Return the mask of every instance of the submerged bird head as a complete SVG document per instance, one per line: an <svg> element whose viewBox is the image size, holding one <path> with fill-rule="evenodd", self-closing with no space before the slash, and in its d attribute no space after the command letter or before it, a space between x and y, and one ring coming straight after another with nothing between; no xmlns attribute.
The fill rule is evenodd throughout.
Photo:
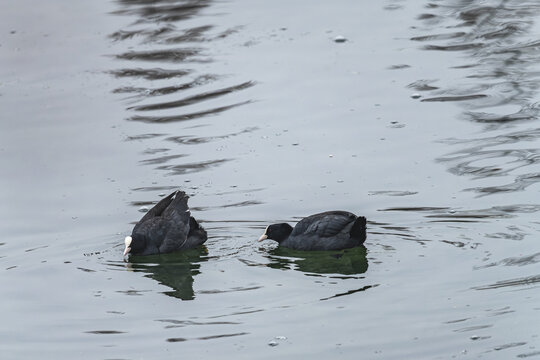
<svg viewBox="0 0 540 360"><path fill-rule="evenodd" d="M278 224L269 225L266 229L264 233L258 240L261 241L268 239L276 241L279 243L288 238L292 231L293 227L287 223L280 223Z"/></svg>

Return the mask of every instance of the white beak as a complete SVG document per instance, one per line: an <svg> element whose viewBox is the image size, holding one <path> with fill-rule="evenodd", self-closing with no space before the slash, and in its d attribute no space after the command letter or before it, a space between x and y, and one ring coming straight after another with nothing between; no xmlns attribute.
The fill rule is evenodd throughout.
<svg viewBox="0 0 540 360"><path fill-rule="evenodd" d="M130 246L132 241L132 237L131 236L127 236L125 239L125 249L123 255L124 256L125 256L131 251L131 247Z"/></svg>
<svg viewBox="0 0 540 360"><path fill-rule="evenodd" d="M265 234L264 234L257 240L260 242L267 239L269 237Z"/></svg>

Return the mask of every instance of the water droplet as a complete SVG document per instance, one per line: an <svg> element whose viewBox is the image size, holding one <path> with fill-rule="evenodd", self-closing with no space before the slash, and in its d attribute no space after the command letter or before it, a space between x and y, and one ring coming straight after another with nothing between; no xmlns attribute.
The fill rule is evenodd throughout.
<svg viewBox="0 0 540 360"><path fill-rule="evenodd" d="M145 213L149 211L148 207L144 206L141 207L137 210L140 212L141 212Z"/></svg>
<svg viewBox="0 0 540 360"><path fill-rule="evenodd" d="M470 336L471 341L472 340L476 340L480 339L480 336L478 335L474 335Z"/></svg>
<svg viewBox="0 0 540 360"><path fill-rule="evenodd" d="M285 340L288 338L285 336L276 336L275 339L278 340Z"/></svg>
<svg viewBox="0 0 540 360"><path fill-rule="evenodd" d="M411 96L411 98L416 99L417 99L421 98L421 94L417 93L413 93Z"/></svg>
<svg viewBox="0 0 540 360"><path fill-rule="evenodd" d="M329 157L332 158L333 158L334 155L330 154L329 153Z"/></svg>
<svg viewBox="0 0 540 360"><path fill-rule="evenodd" d="M340 35L339 35L334 38L334 42L339 43L343 43L347 41L347 40L344 36Z"/></svg>
<svg viewBox="0 0 540 360"><path fill-rule="evenodd" d="M268 345L274 347L280 344L276 341L274 340L272 340L268 342Z"/></svg>
<svg viewBox="0 0 540 360"><path fill-rule="evenodd" d="M158 196L161 197L165 196L167 194L163 193L159 193Z"/></svg>

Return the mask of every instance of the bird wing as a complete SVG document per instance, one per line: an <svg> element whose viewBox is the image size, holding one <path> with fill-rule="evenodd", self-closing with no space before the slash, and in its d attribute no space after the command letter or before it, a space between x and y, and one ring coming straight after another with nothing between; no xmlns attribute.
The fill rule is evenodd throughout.
<svg viewBox="0 0 540 360"><path fill-rule="evenodd" d="M144 222L140 222L133 230L132 237L135 237L145 239L145 247L149 249L155 249L153 253L158 253L160 247L163 243L167 235L169 229L165 225L161 217L156 217L148 219Z"/></svg>
<svg viewBox="0 0 540 360"><path fill-rule="evenodd" d="M317 235L321 237L331 237L336 235L341 232L356 219L355 215L347 212L337 211L333 211L310 216L300 221L295 227L291 236L308 235Z"/></svg>
<svg viewBox="0 0 540 360"><path fill-rule="evenodd" d="M186 224L186 227L189 223L190 211L189 212L188 202L189 196L182 191L177 191L167 205L163 210L161 214L163 218L179 220Z"/></svg>
<svg viewBox="0 0 540 360"><path fill-rule="evenodd" d="M133 233L137 232L140 230L144 232L145 230L142 229L143 224L154 218L161 216L164 211L169 205L171 203L177 192L174 192L169 195L161 200L143 216L139 222L134 226Z"/></svg>
<svg viewBox="0 0 540 360"><path fill-rule="evenodd" d="M187 202L189 197L184 192L178 191L166 209L162 213L161 218L164 224L166 224L167 232L163 242L160 247L160 252L168 252L180 249L184 246L187 240L190 229L190 213Z"/></svg>
<svg viewBox="0 0 540 360"><path fill-rule="evenodd" d="M187 239L190 227L190 213L187 204L188 197L183 191L176 191L161 200L151 209L150 209L135 226L133 230L133 236L137 235L146 238L147 245L163 253L177 250L181 248Z"/></svg>

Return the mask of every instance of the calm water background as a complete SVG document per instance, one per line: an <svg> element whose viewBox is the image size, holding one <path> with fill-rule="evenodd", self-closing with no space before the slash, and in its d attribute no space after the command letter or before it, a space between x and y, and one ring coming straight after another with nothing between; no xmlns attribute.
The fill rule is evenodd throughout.
<svg viewBox="0 0 540 360"><path fill-rule="evenodd" d="M540 139L538 91L540 83L540 4L535 1L360 1L306 2L134 0L62 1L6 0L0 4L0 174L1 202L0 275L1 299L0 351L3 359L40 358L68 359L269 358L477 359L540 358L540 220ZM123 239L148 206L177 187L190 193L193 212L211 234L205 248L179 254L122 261ZM350 210L369 218L367 250L309 254L286 251L255 240L270 221L296 221L304 215L331 209Z"/></svg>

